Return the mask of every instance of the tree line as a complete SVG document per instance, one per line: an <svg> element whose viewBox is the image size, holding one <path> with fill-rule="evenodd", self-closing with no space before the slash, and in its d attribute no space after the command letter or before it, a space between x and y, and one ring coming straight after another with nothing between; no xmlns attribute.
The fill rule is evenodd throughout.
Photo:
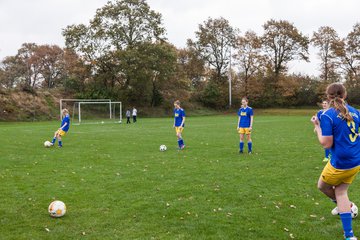
<svg viewBox="0 0 360 240"><path fill-rule="evenodd" d="M271 19L264 23L262 36L250 30L243 33L224 18L209 18L199 24L194 39L188 39L185 48L177 48L167 40L161 14L152 10L145 0L113 0L97 10L94 17L86 24L70 25L61 30L65 40L65 48L54 45L38 45L34 43L24 43L15 56L4 57L0 65L0 88L6 91L17 90L35 92L40 89L56 89L73 95L77 98L108 98L120 100L127 104L153 107L164 106L177 99L217 109L228 107L229 89L229 79L231 79L233 103L238 106L241 97L247 96L253 105L258 107L315 105L322 98L325 86L332 82L343 81L349 89L348 97L353 104L360 104L360 24L356 23L350 33L342 39L331 26L322 26L309 37L303 34L289 21ZM309 45L316 47L320 63L320 76L288 73L288 64L294 60L309 61Z"/></svg>

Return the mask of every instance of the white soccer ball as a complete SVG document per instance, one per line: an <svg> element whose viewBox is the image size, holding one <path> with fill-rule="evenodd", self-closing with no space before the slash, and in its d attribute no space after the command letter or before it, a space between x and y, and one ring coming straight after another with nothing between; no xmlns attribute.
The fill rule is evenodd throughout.
<svg viewBox="0 0 360 240"><path fill-rule="evenodd" d="M44 144L45 147L51 147L52 145L53 144L49 141L45 141Z"/></svg>
<svg viewBox="0 0 360 240"><path fill-rule="evenodd" d="M167 149L166 145L161 145L160 147L160 151L162 151L162 152L167 150Z"/></svg>
<svg viewBox="0 0 360 240"><path fill-rule="evenodd" d="M51 203L48 208L48 211L51 217L61 217L65 215L66 211L66 205L61 201L57 200L52 202Z"/></svg>
<svg viewBox="0 0 360 240"><path fill-rule="evenodd" d="M354 203L351 208L351 212L352 218L356 218L358 215L358 208Z"/></svg>

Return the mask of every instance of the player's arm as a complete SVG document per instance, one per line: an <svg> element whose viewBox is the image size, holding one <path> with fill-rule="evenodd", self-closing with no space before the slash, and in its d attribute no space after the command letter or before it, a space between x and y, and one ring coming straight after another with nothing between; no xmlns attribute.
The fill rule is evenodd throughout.
<svg viewBox="0 0 360 240"><path fill-rule="evenodd" d="M254 118L252 114L250 117L250 127L249 127L251 131L253 124L253 120Z"/></svg>
<svg viewBox="0 0 360 240"><path fill-rule="evenodd" d="M183 128L185 121L185 117L183 117L182 122L180 126L181 127Z"/></svg>
<svg viewBox="0 0 360 240"><path fill-rule="evenodd" d="M237 130L239 130L239 128L240 120L241 116L238 117Z"/></svg>
<svg viewBox="0 0 360 240"><path fill-rule="evenodd" d="M69 123L65 122L64 125L59 128L59 130L63 130L64 127L68 125L67 124Z"/></svg>
<svg viewBox="0 0 360 240"><path fill-rule="evenodd" d="M311 119L311 121L314 125L315 129L313 130L316 132L319 142L324 148L328 149L332 147L333 143L333 136L323 136L322 134L322 130L319 123L318 118L315 116L314 115Z"/></svg>

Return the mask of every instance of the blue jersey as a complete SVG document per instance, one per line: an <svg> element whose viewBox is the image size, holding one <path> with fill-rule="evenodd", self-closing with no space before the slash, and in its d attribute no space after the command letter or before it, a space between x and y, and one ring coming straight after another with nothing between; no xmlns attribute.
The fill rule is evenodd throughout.
<svg viewBox="0 0 360 240"><path fill-rule="evenodd" d="M249 128L251 123L251 116L253 116L253 111L251 107L248 107L244 108L240 108L238 112L238 116L240 117L239 128Z"/></svg>
<svg viewBox="0 0 360 240"><path fill-rule="evenodd" d="M322 136L333 136L333 144L331 148L331 157L330 162L333 167L337 169L350 169L356 167L360 165L360 147L359 126L360 119L359 118L359 112L354 108L348 105L349 112L353 118L353 122L347 122L341 115L338 111L333 108L331 108L324 112L321 116L321 120L320 124L322 131Z"/></svg>
<svg viewBox="0 0 360 240"><path fill-rule="evenodd" d="M174 114L175 122L174 121L175 127L180 127L184 117L185 117L185 113L184 109L180 108L179 109L175 108L174 110ZM184 127L184 126L185 125L181 126Z"/></svg>
<svg viewBox="0 0 360 240"><path fill-rule="evenodd" d="M321 115L323 114L325 110L323 109L321 110L319 110L317 114L317 117L320 123L321 120Z"/></svg>
<svg viewBox="0 0 360 240"><path fill-rule="evenodd" d="M69 130L70 122L70 117L68 113L62 120L61 124L60 128L61 127L66 123L68 124L66 126L61 129L66 132Z"/></svg>

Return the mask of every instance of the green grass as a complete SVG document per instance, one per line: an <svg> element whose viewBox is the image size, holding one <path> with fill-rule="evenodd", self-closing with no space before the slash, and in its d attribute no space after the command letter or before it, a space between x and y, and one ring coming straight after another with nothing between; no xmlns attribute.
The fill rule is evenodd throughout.
<svg viewBox="0 0 360 240"><path fill-rule="evenodd" d="M255 116L253 136L254 154L238 155L238 135L236 131L237 116L213 116L205 117L187 118L184 138L187 148L183 151L176 150L176 139L170 118L139 119L138 124L108 124L72 126L64 141L64 148L44 148L42 143L49 139L58 126L59 122L25 123L0 123L0 239L235 239L291 239L290 234L297 239L342 239L340 218L331 216L330 212L334 205L316 189L316 183L322 168L323 151L317 142L309 120L310 116ZM50 218L46 208L55 198L67 203L68 212L64 217L57 219ZM356 188L357 180L350 189L350 196L356 203L360 196ZM353 224L355 233L360 232L360 226L357 219ZM168 146L167 152L159 152L161 143Z"/></svg>

